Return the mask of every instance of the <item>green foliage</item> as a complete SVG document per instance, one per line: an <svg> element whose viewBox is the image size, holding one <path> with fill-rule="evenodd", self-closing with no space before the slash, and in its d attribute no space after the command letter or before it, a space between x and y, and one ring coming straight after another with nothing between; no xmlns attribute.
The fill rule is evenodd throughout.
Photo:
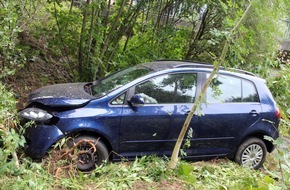
<svg viewBox="0 0 290 190"><path fill-rule="evenodd" d="M193 187L196 189L262 189L286 189L284 185L277 183L276 177L266 172L266 173L259 171L255 171L245 168L237 166L235 163L228 161L222 160L218 160L217 159L218 163L211 163L203 162L189 163L181 162L178 167L178 172L177 174L181 180L182 179L188 188Z"/></svg>
<svg viewBox="0 0 290 190"><path fill-rule="evenodd" d="M273 159L272 163L268 161L269 166L270 167L266 168L266 173L273 178L279 181L280 183L281 189L285 189L289 188L290 184L290 172L289 174L290 166L290 159L289 154L290 148L289 144L290 140L287 138L279 137L277 140L273 141L273 139L268 138L268 140L273 142L275 144L276 148L275 152L273 154L272 160ZM273 169L273 164L277 164L278 169ZM290 126L290 124L288 121L288 126Z"/></svg>
<svg viewBox="0 0 290 190"><path fill-rule="evenodd" d="M290 70L289 66L285 66L281 65L280 68L279 74L278 75L271 78L270 79L268 83L271 91L276 99L277 103L278 101L279 106L281 106L282 110L285 110L285 115L288 115L288 119L290 115L289 109L290 101L290 83L289 85L290 77Z"/></svg>
<svg viewBox="0 0 290 190"><path fill-rule="evenodd" d="M289 173L285 172L284 177L286 183L282 182L282 178L277 167L269 169L267 167L265 171L255 171L241 167L234 163L226 160L214 160L217 162L197 162L193 163L185 162L181 162L175 171L168 170L166 161L162 159L154 157L144 157L132 162L124 162L112 164L105 166L96 168L94 172L88 174L80 173L67 173L67 175L55 176L48 173L46 169L42 164L32 163L27 160L23 160L21 167L12 174L6 175L2 175L0 179L1 185L1 189L32 189L111 189L129 189L146 188L157 189L171 187L170 183L179 182L179 187L187 189L261 189L287 189L287 184L289 187ZM154 183L159 183L164 180L168 180L168 186L158 186Z"/></svg>
<svg viewBox="0 0 290 190"><path fill-rule="evenodd" d="M14 100L13 93L7 91L0 81L0 94L1 98L0 107L0 180L3 180L3 177L7 175L16 175L19 171L19 163L18 158L16 152L19 148L23 146L26 140L16 132L17 128L16 127L17 123L16 116L16 111L15 107L16 101ZM1 183L1 185L3 184L5 183Z"/></svg>
<svg viewBox="0 0 290 190"><path fill-rule="evenodd" d="M64 56L75 55L78 50L78 43L77 39L79 38L80 34L80 29L82 16L81 11L76 7L70 7L69 1L64 1L61 3L56 3L55 1L52 3L46 5L48 6L43 7L43 14L38 16L43 18L45 23L38 22L34 22L32 26L35 28L38 28L38 30L33 31L36 38L38 38L42 36L46 38L47 48L56 56Z"/></svg>
<svg viewBox="0 0 290 190"><path fill-rule="evenodd" d="M0 68L1 66L0 73L0 80L8 75L14 74L17 67L21 65L22 62L26 60L25 56L17 45L18 41L17 36L22 30L19 23L19 15L20 13L18 5L16 1L5 1L0 3Z"/></svg>
<svg viewBox="0 0 290 190"><path fill-rule="evenodd" d="M193 169L194 171L194 167L193 165L182 162L179 165L179 166L177 170L177 174L181 179L185 181L191 185L194 185L196 183L197 179L197 177L196 176L192 174Z"/></svg>
<svg viewBox="0 0 290 190"><path fill-rule="evenodd" d="M278 40L277 36L282 36L282 31L281 23L278 21L285 16L285 8L284 8L286 1L280 0L255 0L251 8L250 12L242 26L236 32L235 37L231 39L232 43L229 48L229 52L227 56L227 61L230 67L241 68L251 71L264 77L268 75L268 70L274 63L275 58L272 53L277 51ZM227 1L227 12L234 10L236 10L230 13L229 12L230 16L226 17L224 21L226 28L230 27L234 21L235 17L242 13L241 7L247 4L247 1L238 1L240 2Z"/></svg>
<svg viewBox="0 0 290 190"><path fill-rule="evenodd" d="M159 59L188 59L208 62L212 62L219 54L226 36L234 22L242 13L249 1L204 1L188 0L186 1L141 1L133 5L124 1L118 1L113 5L109 6L107 1L94 1L90 3L83 1L76 3L72 1L25 1L20 4L16 1L9 1L3 10L5 14L2 24L11 22L13 25L6 31L4 36L15 44L17 40L17 34L24 29L25 39L21 47L29 52L30 60L35 56L43 56L51 60L51 55L57 60L62 60L71 70L77 80L89 81L125 67L147 61ZM264 68L269 66L268 60L272 59L272 52L276 50L277 38L280 34L279 20L284 14L284 7L288 1L280 0L271 1L267 0L257 0L246 22L236 34L230 47L230 52L227 57L227 61L233 67L243 68L260 73L265 77L267 73ZM12 28L14 32L10 35ZM19 10L13 7L20 7ZM15 56L19 54L11 53Z"/></svg>
<svg viewBox="0 0 290 190"><path fill-rule="evenodd" d="M0 2L0 80L16 72L27 59L34 60L38 57L42 57L49 65L59 61L75 75L75 80L88 81L120 69L143 62L159 59L186 59L211 62L220 55L221 50L231 28L242 14L249 1L214 0L210 1L196 0L174 1L141 1L137 6L133 6L120 0L113 6L108 6L108 1L93 1L88 5L85 0L73 5L74 1L45 0L31 1L6 0ZM192 189L286 189L290 186L289 165L289 145L281 140L277 140L277 146L284 145L271 158L264 171L253 171L240 167L230 161L222 161L218 163L205 162L189 163L181 162L178 169L173 171L167 169L167 160L151 157L138 158L135 162L123 162L96 168L94 172L87 174L71 171L66 172L56 175L56 170L50 171L49 165L53 165L53 159L48 163L35 163L24 157L20 156L20 163L15 152L24 145L24 138L17 133L15 101L13 94L0 82L0 132L2 148L0 150L0 179L1 189L122 189L135 188L135 184L144 183L143 187L154 189L154 183L164 180L182 182L185 188ZM289 91L289 66L281 66L280 74L272 78L268 77L269 68L277 66L275 59L277 48L277 36L280 36L281 27L278 20L284 17L284 7L289 7L289 0L257 0L251 10L250 15L231 41L226 60L228 66L245 69L259 74L267 78L268 84L283 114L282 127L283 134L289 134Z"/></svg>
<svg viewBox="0 0 290 190"><path fill-rule="evenodd" d="M91 173L86 174L79 172L66 172L61 175L53 175L47 172L46 167L42 164L32 163L27 160L23 160L23 162L19 168L15 168L13 173L10 174L2 175L0 179L1 185L1 189L77 189L132 189L136 183L144 183L148 184L162 180L170 175L170 171L168 171L166 161L155 157L143 157L139 159L138 158L133 162L124 162L98 167Z"/></svg>
<svg viewBox="0 0 290 190"><path fill-rule="evenodd" d="M11 166L12 171L4 173L3 175L0 175L1 189L5 190L12 189L53 189L54 183L54 179L52 175L47 174L40 164L36 163L31 163L30 161L26 160L22 160L22 164L18 167L13 166L15 167L13 169Z"/></svg>
<svg viewBox="0 0 290 190"><path fill-rule="evenodd" d="M102 177L103 180L95 186L101 188L117 189L121 189L132 188L134 184L138 181L144 181L148 183L155 181L158 181L164 178L168 175L167 166L166 162L163 160L152 156L148 157L144 156L146 157L138 158L132 163L125 163L113 164L105 166L101 168L97 168L92 176L98 177Z"/></svg>

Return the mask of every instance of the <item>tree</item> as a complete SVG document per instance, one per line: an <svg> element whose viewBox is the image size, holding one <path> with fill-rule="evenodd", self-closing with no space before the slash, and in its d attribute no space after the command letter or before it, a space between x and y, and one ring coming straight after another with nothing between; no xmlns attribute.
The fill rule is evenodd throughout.
<svg viewBox="0 0 290 190"><path fill-rule="evenodd" d="M232 30L228 33L227 34L226 41L225 41L223 49L219 58L215 60L214 64L215 66L212 72L208 78L200 94L191 110L186 119L180 133L173 151L168 167L172 169L174 169L175 168L177 164L179 151L185 135L188 129L189 125L190 122L197 109L200 105L202 103L202 99L205 92L207 88L211 82L213 78L218 71L219 67L227 62L226 57L228 50L231 46L229 45L233 44L237 44L237 39L239 40L236 35L238 34L240 27L243 27L242 24L245 20L248 15L249 15L251 6L256 4L255 9L259 8L257 6L258 0L252 0L254 1L250 1L246 9L241 16L236 24L234 25ZM226 5L225 5L221 2L225 9Z"/></svg>

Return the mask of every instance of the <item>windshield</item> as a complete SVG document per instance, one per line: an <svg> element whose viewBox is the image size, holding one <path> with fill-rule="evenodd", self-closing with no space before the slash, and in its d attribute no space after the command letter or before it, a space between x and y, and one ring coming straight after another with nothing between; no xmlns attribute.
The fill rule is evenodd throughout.
<svg viewBox="0 0 290 190"><path fill-rule="evenodd" d="M131 67L127 69L123 70L120 71L106 77L97 82L96 84L92 86L92 95L96 97L100 97L105 95L114 90L130 82L147 74L152 71L150 69L142 66L134 66L136 67Z"/></svg>

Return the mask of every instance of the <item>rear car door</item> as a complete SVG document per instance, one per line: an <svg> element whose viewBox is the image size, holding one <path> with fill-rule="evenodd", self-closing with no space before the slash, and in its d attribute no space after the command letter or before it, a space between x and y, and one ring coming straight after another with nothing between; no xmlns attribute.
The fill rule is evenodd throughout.
<svg viewBox="0 0 290 190"><path fill-rule="evenodd" d="M251 81L233 76L224 75L220 75L215 77L205 94L205 102L202 106L202 114L199 118L198 126L196 130L196 137L195 141L197 152L207 155L208 154L221 155L227 155L228 153L232 153L237 145L236 139L245 132L246 129L254 125L260 118L261 106L255 85Z"/></svg>

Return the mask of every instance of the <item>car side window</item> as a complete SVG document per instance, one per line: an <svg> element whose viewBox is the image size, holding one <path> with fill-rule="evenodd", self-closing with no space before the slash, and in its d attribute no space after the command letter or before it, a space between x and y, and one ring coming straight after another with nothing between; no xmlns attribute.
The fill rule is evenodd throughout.
<svg viewBox="0 0 290 190"><path fill-rule="evenodd" d="M246 80L242 80L242 101L245 102L260 102L259 99L259 97L256 89L254 84L251 82Z"/></svg>
<svg viewBox="0 0 290 190"><path fill-rule="evenodd" d="M253 83L251 82L240 78L222 75L218 75L220 76L214 78L207 90L206 93L207 99L207 103L222 103L241 102L259 102L259 100L257 92L255 87Z"/></svg>
<svg viewBox="0 0 290 190"><path fill-rule="evenodd" d="M118 96L110 102L112 103L110 104L115 105L123 105L124 103L125 97L125 93L122 94Z"/></svg>
<svg viewBox="0 0 290 190"><path fill-rule="evenodd" d="M135 90L135 94L138 94L142 96L146 104L150 104L177 103L193 103L195 99L196 85L197 76L196 73L179 73L175 74L169 74L156 77L136 86Z"/></svg>

